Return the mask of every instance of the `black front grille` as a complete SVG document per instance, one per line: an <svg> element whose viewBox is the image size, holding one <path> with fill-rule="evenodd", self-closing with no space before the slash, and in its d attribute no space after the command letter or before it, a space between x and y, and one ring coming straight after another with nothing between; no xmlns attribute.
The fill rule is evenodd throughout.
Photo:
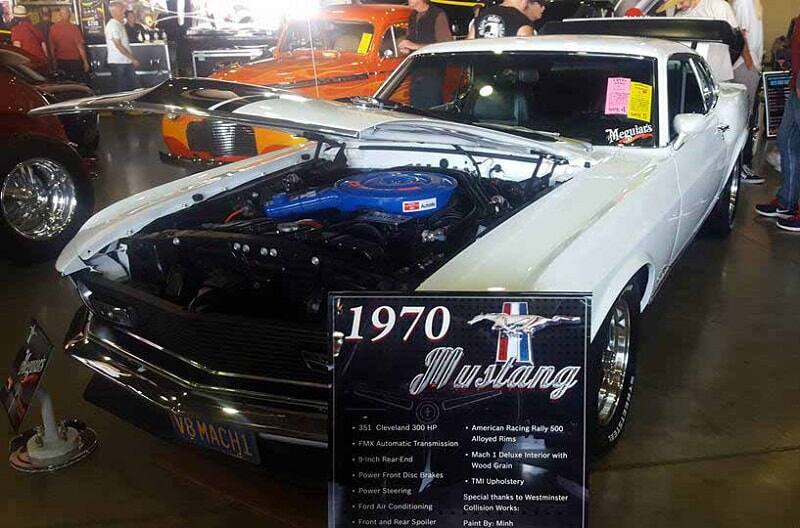
<svg viewBox="0 0 800 528"><path fill-rule="evenodd" d="M158 298L130 287L112 282L97 276L87 275L83 281L92 292L90 302L98 301L125 309L133 321L131 332L209 370L297 382L328 384L330 377L328 372L313 359L327 355L327 340L325 328L315 325L214 314L191 313Z"/></svg>
<svg viewBox="0 0 800 528"><path fill-rule="evenodd" d="M197 121L189 124L187 128L187 137L189 148L193 151L209 153L215 157L226 156L239 156L248 157L257 155L257 150L254 131L251 127L239 124L216 121Z"/></svg>

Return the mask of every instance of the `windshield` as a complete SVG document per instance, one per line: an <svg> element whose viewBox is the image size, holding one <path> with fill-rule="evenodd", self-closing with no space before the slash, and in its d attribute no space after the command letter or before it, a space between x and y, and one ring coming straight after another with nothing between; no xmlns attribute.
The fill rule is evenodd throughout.
<svg viewBox="0 0 800 528"><path fill-rule="evenodd" d="M365 22L357 22L322 20L313 20L309 22L304 20L290 23L288 27L280 51L287 52L301 49L310 50L312 47L317 50L336 51L347 53L353 53L366 54L369 50L374 34L373 26Z"/></svg>
<svg viewBox="0 0 800 528"><path fill-rule="evenodd" d="M381 99L422 109L444 118L502 130L522 136L556 134L586 141L596 145L629 145L648 147L657 145L657 109L654 91L655 60L636 57L563 53L501 53L481 52L426 55L417 56L406 63L403 68L376 96Z"/></svg>

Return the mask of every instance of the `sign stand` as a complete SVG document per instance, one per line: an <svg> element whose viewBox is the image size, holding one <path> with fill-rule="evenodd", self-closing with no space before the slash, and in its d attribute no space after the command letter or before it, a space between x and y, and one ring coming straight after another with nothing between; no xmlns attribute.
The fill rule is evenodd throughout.
<svg viewBox="0 0 800 528"><path fill-rule="evenodd" d="M13 468L23 472L51 472L72 465L90 455L97 447L96 433L84 424L76 420L56 422L51 396L40 386L35 393L41 407L42 425L22 433L11 442L11 452L8 460Z"/></svg>

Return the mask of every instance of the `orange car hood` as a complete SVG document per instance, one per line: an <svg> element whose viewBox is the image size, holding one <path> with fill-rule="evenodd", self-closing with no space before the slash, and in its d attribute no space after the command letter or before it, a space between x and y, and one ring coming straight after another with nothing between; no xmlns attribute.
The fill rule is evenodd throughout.
<svg viewBox="0 0 800 528"><path fill-rule="evenodd" d="M341 82L349 80L356 80L360 77L366 78L367 73L363 56L352 53L343 54L335 52L316 52L315 57L315 65L310 54L292 55L283 55L278 58L268 59L219 72L215 72L211 77L216 79L288 89L297 89L314 85L314 71L316 67L317 78L320 83Z"/></svg>

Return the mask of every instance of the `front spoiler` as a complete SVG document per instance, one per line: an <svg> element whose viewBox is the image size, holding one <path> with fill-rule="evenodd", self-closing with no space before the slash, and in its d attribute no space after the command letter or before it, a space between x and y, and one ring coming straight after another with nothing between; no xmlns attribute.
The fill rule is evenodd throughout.
<svg viewBox="0 0 800 528"><path fill-rule="evenodd" d="M326 402L297 401L275 395L247 393L241 394L220 388L197 385L182 379L142 359L148 355L146 350L126 350L110 340L101 338L92 333L92 315L83 308L76 316L65 343L65 353L106 379L128 390L131 394L168 413L184 414L215 423L225 423L252 431L263 440L315 447L326 448L328 444L328 415Z"/></svg>

